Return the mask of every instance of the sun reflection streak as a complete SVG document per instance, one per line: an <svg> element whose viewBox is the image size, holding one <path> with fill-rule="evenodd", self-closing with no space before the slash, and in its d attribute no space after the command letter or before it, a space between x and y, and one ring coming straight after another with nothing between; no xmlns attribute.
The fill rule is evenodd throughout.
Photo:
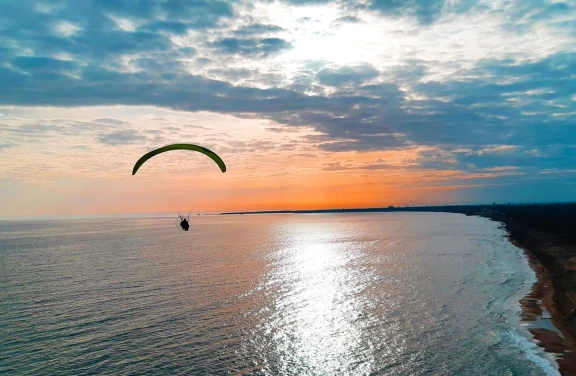
<svg viewBox="0 0 576 376"><path fill-rule="evenodd" d="M352 374L368 374L373 362L371 344L363 340L362 330L359 324L361 318L363 302L358 298L358 292L362 287L358 272L350 267L356 258L362 245L356 242L342 241L339 226L329 226L311 223L298 224L292 223L279 226L277 235L282 245L275 254L274 266L269 275L268 284L273 291L274 298L272 306L273 312L269 320L262 322L265 338L261 346L271 348L278 362L274 368L263 368L272 374L297 374L302 375L335 374L343 370L354 370ZM358 364L356 370L351 364L357 362L359 357L368 357Z"/></svg>

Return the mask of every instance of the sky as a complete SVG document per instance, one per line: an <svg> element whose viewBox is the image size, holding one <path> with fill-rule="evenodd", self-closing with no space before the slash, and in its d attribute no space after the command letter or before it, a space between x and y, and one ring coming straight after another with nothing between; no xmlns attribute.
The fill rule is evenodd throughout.
<svg viewBox="0 0 576 376"><path fill-rule="evenodd" d="M215 213L225 211L368 207L414 205L576 201L576 4L562 1L438 0L319 0L249 1L171 0L10 0L0 1L0 217L189 212ZM224 175L211 160L198 153L175 151L152 158L132 177L134 162L146 152L170 143L195 143L215 151L228 165Z"/></svg>

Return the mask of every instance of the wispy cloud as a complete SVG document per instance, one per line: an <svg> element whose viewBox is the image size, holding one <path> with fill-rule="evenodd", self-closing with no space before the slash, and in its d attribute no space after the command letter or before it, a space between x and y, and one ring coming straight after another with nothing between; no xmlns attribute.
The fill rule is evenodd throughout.
<svg viewBox="0 0 576 376"><path fill-rule="evenodd" d="M98 141L104 144L111 145L121 145L136 144L140 144L144 143L147 139L147 137L133 130L123 130L109 133L98 137Z"/></svg>

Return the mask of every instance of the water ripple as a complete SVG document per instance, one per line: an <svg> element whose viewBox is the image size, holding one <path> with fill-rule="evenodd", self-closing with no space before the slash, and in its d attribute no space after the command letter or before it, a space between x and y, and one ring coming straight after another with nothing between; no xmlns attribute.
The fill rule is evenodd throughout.
<svg viewBox="0 0 576 376"><path fill-rule="evenodd" d="M498 225L485 219L448 214L385 213L381 214L209 217L193 218L190 233L174 232L172 219L158 219L33 222L0 222L0 374L21 375L225 375L419 375L442 374L492 375L511 374L541 375L553 373L554 365L537 354L523 350L514 334L518 313L506 300L524 286L531 273L520 251L511 245Z"/></svg>

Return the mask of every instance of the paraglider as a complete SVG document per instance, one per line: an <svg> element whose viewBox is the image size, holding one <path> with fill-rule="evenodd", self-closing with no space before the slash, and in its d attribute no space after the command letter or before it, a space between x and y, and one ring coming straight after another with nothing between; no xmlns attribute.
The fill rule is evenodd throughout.
<svg viewBox="0 0 576 376"><path fill-rule="evenodd" d="M151 158L157 155L168 151L177 150L187 150L199 152L211 158L218 166L223 173L226 171L226 166L222 159L214 152L204 147L192 144L171 144L151 151L142 156L136 163L133 168L132 175L135 175L142 165ZM189 218L190 214L186 217L179 214L176 220L177 227L183 231L188 231L190 227Z"/></svg>
<svg viewBox="0 0 576 376"><path fill-rule="evenodd" d="M190 226L189 225L188 218L189 220L189 214L188 217L185 217L181 215L179 215L179 221L180 219L179 227L184 231L188 231Z"/></svg>
<svg viewBox="0 0 576 376"><path fill-rule="evenodd" d="M153 157L157 155L168 151L179 150L185 150L196 151L206 155L214 161L219 167L223 173L226 171L226 167L223 161L217 154L210 150L206 148L197 145L191 144L172 144L154 150L143 155L136 163L133 168L132 175L135 175L141 166L148 160Z"/></svg>

